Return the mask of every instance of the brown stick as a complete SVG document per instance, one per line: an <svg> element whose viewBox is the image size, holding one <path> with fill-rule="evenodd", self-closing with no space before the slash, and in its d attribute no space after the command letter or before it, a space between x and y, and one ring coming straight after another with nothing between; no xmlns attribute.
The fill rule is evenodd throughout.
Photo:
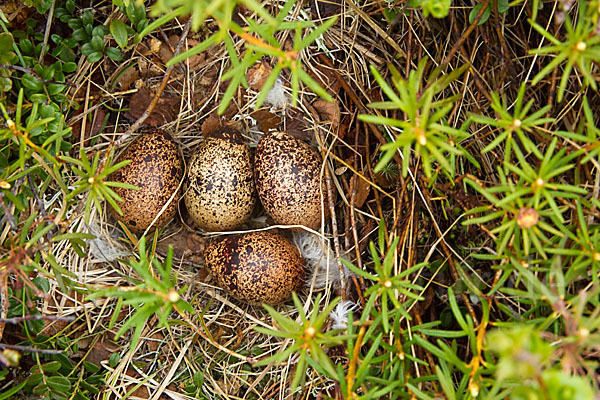
<svg viewBox="0 0 600 400"><path fill-rule="evenodd" d="M172 71L177 64L173 64L167 68L165 75L153 99L144 112L126 132L115 143L116 147L119 145L134 132L140 128L140 127L150 115L156 106L170 78ZM191 23L191 17L186 23L183 32L175 49L174 56L177 56L180 52L190 31Z"/></svg>
<svg viewBox="0 0 600 400"><path fill-rule="evenodd" d="M482 17L485 11L489 6L489 0L485 2L484 1L483 5L479 11L473 22L464 32L454 45L442 63L443 64L449 64L451 60L454 56L456 52L460 49L465 41L473 31L474 31Z"/></svg>
<svg viewBox="0 0 600 400"><path fill-rule="evenodd" d="M328 195L328 202L332 227L332 232L334 243L334 247L336 251L336 259L340 275L340 287L342 300L346 300L347 296L346 291L346 276L343 265L340 260L341 255L340 252L340 247L338 233L337 221L335 211L335 194L331 177L327 165L325 167L325 177Z"/></svg>
<svg viewBox="0 0 600 400"><path fill-rule="evenodd" d="M460 278L457 272L453 257L447 244L444 238L444 234L440 229L437 223L432 224L437 235L440 239L440 243L445 254L447 258L449 265L451 274L454 281L458 281ZM468 298L465 293L461 293L461 296L464 302L466 307L474 322L477 326L479 324L478 319L472 306ZM423 198L427 204L430 210L433 210L429 192L424 188L428 187L426 183L421 185L421 189L423 194Z"/></svg>

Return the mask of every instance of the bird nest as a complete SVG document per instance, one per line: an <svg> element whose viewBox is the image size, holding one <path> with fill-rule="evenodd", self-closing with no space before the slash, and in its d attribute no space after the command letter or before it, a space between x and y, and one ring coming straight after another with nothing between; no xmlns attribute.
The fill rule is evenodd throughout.
<svg viewBox="0 0 600 400"><path fill-rule="evenodd" d="M169 68L166 61L206 39L218 26L209 19L198 32L186 31L186 19L177 19L144 37L141 42L127 49L126 59L118 63L107 59L100 63L80 62L67 95L81 107L67 122L73 128L74 152L98 153L122 148L139 135L158 130L170 133L187 161L204 137L225 126L236 128L253 148L263 132L280 129L310 143L322 155L323 205L322 226L319 231L278 229L288 232L306 259L311 271L299 295L304 311L325 307L339 295L345 301L327 323L327 327L343 324L347 309L360 310L368 283L351 273L339 260L344 257L359 268L371 268L373 261L367 250L369 242L378 240L378 227L385 222L387 240L399 238L397 267L402 269L428 260L463 263L489 287L494 276L484 267L473 268L461 256L468 243L486 243L493 239L480 230L457 228L458 217L479 201L441 180L434 182L424 174L418 157L411 157L408 174L404 177L399 153L384 171L373 173L373 167L380 161L380 146L391 140L396 131L359 120L359 115L373 112L367 104L387 100L370 68L386 76L390 64L404 77L417 68L420 59L428 59L428 71L442 65L446 74L468 63L470 68L437 95L442 96L460 95L447 117L447 125L457 127L492 101L491 92L518 93L518 84L537 71L528 53L530 40L523 29L525 8L512 7L502 26L508 30L502 34L492 22L480 26L468 20L470 8L453 7L449 17L440 19L425 18L421 11L398 4L384 12L382 3L329 2L297 3L288 19L295 21L318 19L319 14L338 17L336 23L314 44L297 55L307 71L334 99L327 103L303 85L293 106L289 71L283 70L260 108L254 108L262 86L276 61L265 57L247 71L248 88L239 87L222 115L217 111L228 82L219 78L232 66L225 44L216 45ZM50 337L64 336L71 359L90 361L108 370L103 398L185 399L194 398L268 399L340 397L339 387L310 368L301 391L291 395L289 389L298 357L293 354L284 362L255 367L253 361L283 351L291 341L257 332L256 327L277 329L277 324L263 308L238 301L216 285L204 266L203 252L209 241L222 233L207 233L195 228L181 201L176 217L157 235L148 234L157 258L164 261L170 245L174 252L173 271L183 298L196 313L172 314L168 329L155 317L145 320L137 346L130 348L130 331L115 341L114 334L135 310L111 297L88 300L77 288L132 287L131 278L139 278L126 259L137 256L136 239L125 234L111 217L107 204L92 209L89 224L82 223L84 195L80 207L68 211L70 224L97 237L88 241L89 250L82 258L64 241L54 244L51 251L58 264L73 274L74 288L66 293L54 280L38 306L42 314L74 318L46 321L42 333ZM417 322L438 320L436 305L445 300L438 290L452 285L458 278L455 268L418 270L410 279L423 281L422 301L408 311ZM496 151L481 153L489 142L486 131L476 131L460 144L479 160L480 170L466 164L457 166L463 175L474 173L482 180L496 180L494 163L504 155ZM259 207L242 231L273 229L273 223ZM537 103L546 104L552 95L543 84L530 92ZM295 320L299 318L298 309L290 302L275 306L276 310ZM349 356L343 348L332 348L328 355L344 366ZM109 22L116 14L105 4L95 11ZM246 43L244 37L231 37L231 44L241 52ZM379 111L380 115L401 119L405 116L400 110ZM236 18L245 19L249 10L235 8ZM267 2L266 10L275 9L284 2ZM423 350L414 348L414 357L424 358ZM48 202L50 209L60 210L61 204ZM465 296L464 304L468 311L472 301ZM314 303L318 293L323 296L319 306Z"/></svg>

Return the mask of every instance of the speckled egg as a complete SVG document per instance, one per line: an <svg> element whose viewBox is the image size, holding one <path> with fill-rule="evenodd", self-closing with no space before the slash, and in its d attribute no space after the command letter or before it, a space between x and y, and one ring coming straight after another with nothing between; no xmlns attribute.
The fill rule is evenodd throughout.
<svg viewBox="0 0 600 400"><path fill-rule="evenodd" d="M312 229L319 229L321 222L321 191L323 186L320 177L321 161L319 155L306 143L284 132L268 132L262 136L257 146L254 173L258 195L265 209L276 223L286 225L303 225Z"/></svg>
<svg viewBox="0 0 600 400"><path fill-rule="evenodd" d="M295 245L279 233L268 231L260 231L229 236L214 241L205 249L205 256L206 266L221 287L237 298L251 304L260 304L264 303L272 305L283 302L291 298L292 292L300 289L303 283L306 272L304 260Z"/></svg>
<svg viewBox="0 0 600 400"><path fill-rule="evenodd" d="M180 193L176 193L182 179L184 171L181 157L176 144L168 134L163 132L142 134L135 140L120 154L115 163L125 160L132 160L129 164L113 173L107 180L129 184L139 187L140 190L127 189L116 187L112 189L124 200L119 205L124 214L120 215L113 210L114 217L132 231L138 233L145 231L166 204L169 204L154 224L152 228L158 228L163 226L175 216L180 197Z"/></svg>
<svg viewBox="0 0 600 400"><path fill-rule="evenodd" d="M257 201L249 147L243 141L240 135L232 131L221 131L203 141L196 150L190 162L186 189L184 200L189 213L196 225L200 228L207 231L222 231L235 229L245 222L251 215Z"/></svg>

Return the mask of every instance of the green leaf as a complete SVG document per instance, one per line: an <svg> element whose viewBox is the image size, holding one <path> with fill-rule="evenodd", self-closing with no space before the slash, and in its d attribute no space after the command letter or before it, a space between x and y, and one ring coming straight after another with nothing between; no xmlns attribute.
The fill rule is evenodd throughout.
<svg viewBox="0 0 600 400"><path fill-rule="evenodd" d="M407 382L407 386L414 395L420 400L434 400L434 398L428 395L424 392L420 390L415 386Z"/></svg>
<svg viewBox="0 0 600 400"><path fill-rule="evenodd" d="M51 376L46 379L47 386L53 390L58 392L67 393L71 390L71 385L70 381L66 378L61 376Z"/></svg>
<svg viewBox="0 0 600 400"><path fill-rule="evenodd" d="M99 52L103 51L104 47L104 42L103 37L96 35L94 36L93 36L90 42L91 45L93 49Z"/></svg>
<svg viewBox="0 0 600 400"><path fill-rule="evenodd" d="M14 39L10 33L1 33L0 36L0 54L6 53L12 50L13 48Z"/></svg>
<svg viewBox="0 0 600 400"><path fill-rule="evenodd" d="M69 240L74 239L95 239L96 237L95 235L87 233L77 232L71 232L73 233L60 234L53 237L52 240L53 241Z"/></svg>
<svg viewBox="0 0 600 400"><path fill-rule="evenodd" d="M123 48L127 45L128 39L127 27L125 23L119 20L113 20L110 24L110 32L115 40L119 47Z"/></svg>
<svg viewBox="0 0 600 400"><path fill-rule="evenodd" d="M84 28L80 28L73 31L72 36L73 39L79 42L84 41L88 38L88 35Z"/></svg>
<svg viewBox="0 0 600 400"><path fill-rule="evenodd" d="M83 25L92 25L93 23L93 14L90 10L86 10L83 14L82 17L82 21Z"/></svg>
<svg viewBox="0 0 600 400"><path fill-rule="evenodd" d="M23 54L29 55L33 55L34 49L32 42L28 39L21 39L19 42L19 46Z"/></svg>
<svg viewBox="0 0 600 400"><path fill-rule="evenodd" d="M41 368L42 371L47 373L58 372L60 369L62 364L58 361L52 361L42 365Z"/></svg>
<svg viewBox="0 0 600 400"><path fill-rule="evenodd" d="M119 61L122 60L123 56L120 50L114 47L107 47L104 51L106 55L110 58L115 61Z"/></svg>
<svg viewBox="0 0 600 400"><path fill-rule="evenodd" d="M61 84L57 84L51 83L47 86L48 94L52 96L60 93L65 90L66 86Z"/></svg>
<svg viewBox="0 0 600 400"><path fill-rule="evenodd" d="M1 76L2 72L2 70L0 70L0 92L7 92L11 90L12 86L12 81L9 77L5 77Z"/></svg>
<svg viewBox="0 0 600 400"><path fill-rule="evenodd" d="M13 396L17 394L20 390L24 388L26 384L27 384L31 381L29 380L24 380L21 383L11 388L4 392L0 393L0 400L2 400L14 398Z"/></svg>
<svg viewBox="0 0 600 400"><path fill-rule="evenodd" d="M103 55L101 52L93 52L88 55L87 54L87 58L88 62L93 63L94 63L102 59Z"/></svg>
<svg viewBox="0 0 600 400"><path fill-rule="evenodd" d="M502 14L509 10L510 5L508 0L496 0L497 2L497 8L498 12Z"/></svg>
<svg viewBox="0 0 600 400"><path fill-rule="evenodd" d="M36 91L41 91L43 88L43 83L38 80L38 79L30 74L24 74L21 81L24 87Z"/></svg>
<svg viewBox="0 0 600 400"><path fill-rule="evenodd" d="M95 364L92 363L87 361L84 361L83 364L84 367L88 372L93 373L99 372L101 368Z"/></svg>
<svg viewBox="0 0 600 400"><path fill-rule="evenodd" d="M445 18L449 13L450 8L451 4L451 0L426 0L423 5L424 14L426 17L428 12L436 18Z"/></svg>
<svg viewBox="0 0 600 400"><path fill-rule="evenodd" d="M77 64L74 62L68 62L63 64L62 69L64 73L70 73L75 72L77 68Z"/></svg>
<svg viewBox="0 0 600 400"><path fill-rule="evenodd" d="M469 23L472 24L475 20L481 9L486 3L482 3L484 2L478 4L473 8L469 14ZM478 25L481 25L485 23L489 18L491 14L491 10L489 6L487 6L485 10L484 9L483 14L481 18L478 23Z"/></svg>

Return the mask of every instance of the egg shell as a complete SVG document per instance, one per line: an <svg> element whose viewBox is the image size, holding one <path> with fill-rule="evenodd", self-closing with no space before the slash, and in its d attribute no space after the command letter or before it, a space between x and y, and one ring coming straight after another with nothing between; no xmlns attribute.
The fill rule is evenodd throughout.
<svg viewBox="0 0 600 400"><path fill-rule="evenodd" d="M276 223L286 225L303 225L312 229L318 229L321 224L321 193L324 187L320 178L321 160L318 154L306 143L284 132L267 132L261 138L257 146L254 173L257 192L263 206Z"/></svg>
<svg viewBox="0 0 600 400"><path fill-rule="evenodd" d="M176 144L169 134L162 132L140 134L116 159L116 163L126 160L132 160L129 164L110 175L109 181L121 182L137 186L140 190L127 189L115 187L113 189L124 201L118 204L123 213L122 217L113 209L113 216L133 232L139 233L146 230L163 207L177 190L182 179L184 171L181 157ZM154 224L152 228L158 228L163 226L175 216L180 196L178 192Z"/></svg>
<svg viewBox="0 0 600 400"><path fill-rule="evenodd" d="M281 234L270 231L261 231L229 236L211 242L205 251L206 266L222 288L235 297L250 304L260 304L264 303L272 305L283 302L291 298L292 292L300 289L304 281L306 273L305 262L296 246Z"/></svg>
<svg viewBox="0 0 600 400"><path fill-rule="evenodd" d="M187 209L195 224L200 228L207 231L222 231L235 229L248 220L252 213L257 201L252 169L250 149L243 141L240 135L235 132L222 131L215 136L207 138L199 145L191 159L188 172L187 186L184 198Z"/></svg>

